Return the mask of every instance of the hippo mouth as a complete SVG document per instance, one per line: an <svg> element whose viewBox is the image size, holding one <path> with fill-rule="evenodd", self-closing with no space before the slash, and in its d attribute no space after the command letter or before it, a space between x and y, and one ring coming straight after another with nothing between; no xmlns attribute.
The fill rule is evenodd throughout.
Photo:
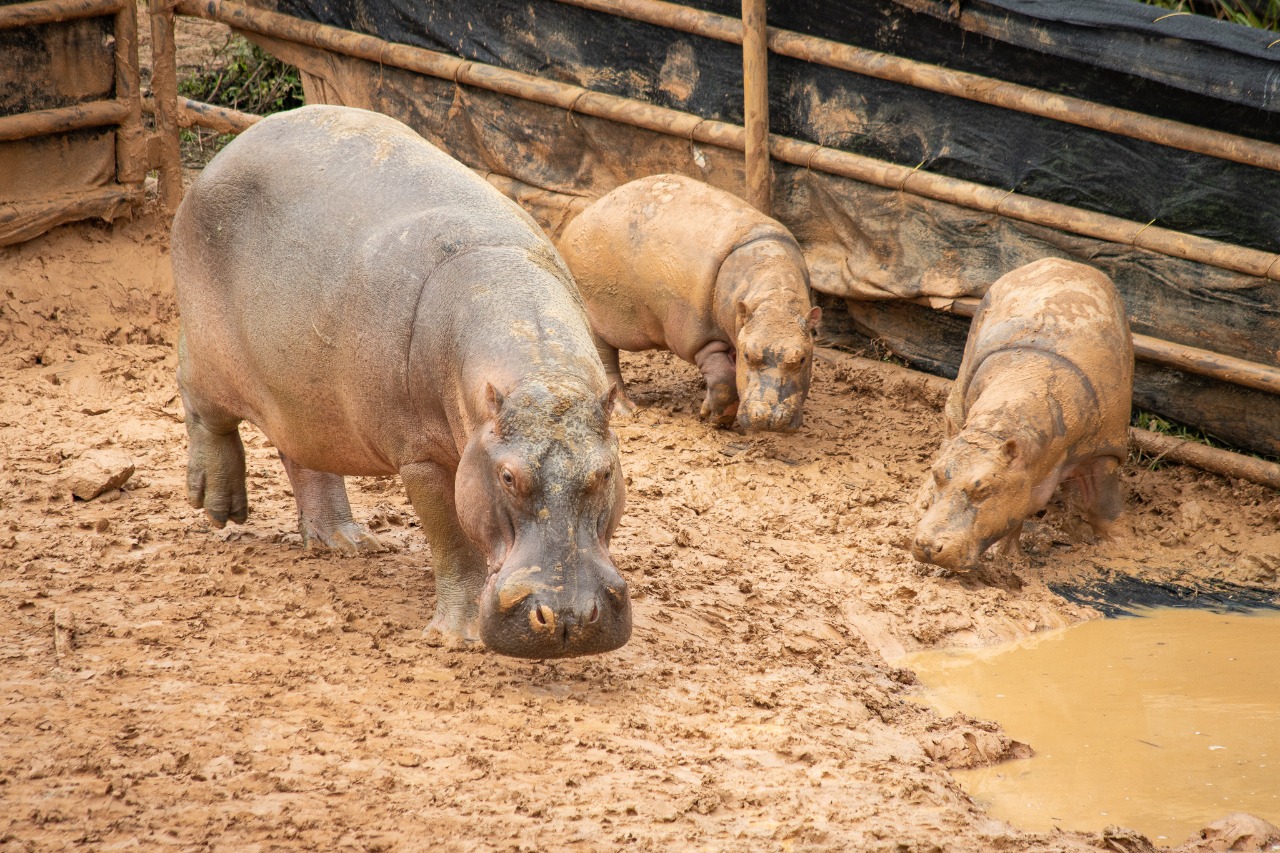
<svg viewBox="0 0 1280 853"><path fill-rule="evenodd" d="M630 637L632 623L629 595L625 581L607 560L591 560L591 566L566 567L561 565L544 568L538 565L504 568L489 577L480 599L480 634L485 645L494 652L519 658L538 659L564 658L608 652L624 645Z"/></svg>

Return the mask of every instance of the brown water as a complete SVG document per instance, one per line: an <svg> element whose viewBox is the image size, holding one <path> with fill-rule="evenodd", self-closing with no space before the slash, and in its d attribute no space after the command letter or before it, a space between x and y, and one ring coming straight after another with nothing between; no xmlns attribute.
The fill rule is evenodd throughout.
<svg viewBox="0 0 1280 853"><path fill-rule="evenodd" d="M946 714L958 712L999 721L1010 736L1033 746L1036 756L954 774L967 791L996 817L1028 830L1066 829L1096 831L1113 824L1136 829L1162 844L1178 844L1213 820L1241 810L1280 824L1280 614L1224 615L1203 610L1152 609L1139 618L1103 619L987 649L929 651L898 661L915 671L926 688L922 701Z"/></svg>

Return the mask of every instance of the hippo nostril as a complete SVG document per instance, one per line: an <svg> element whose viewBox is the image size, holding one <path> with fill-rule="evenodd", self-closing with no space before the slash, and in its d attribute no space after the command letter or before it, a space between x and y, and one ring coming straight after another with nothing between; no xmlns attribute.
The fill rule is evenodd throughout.
<svg viewBox="0 0 1280 853"><path fill-rule="evenodd" d="M539 623L544 626L548 624L548 617L549 609L544 605L539 605L535 612L536 619Z"/></svg>
<svg viewBox="0 0 1280 853"><path fill-rule="evenodd" d="M598 604L594 603L587 620L587 624L594 624L598 621L600 616Z"/></svg>

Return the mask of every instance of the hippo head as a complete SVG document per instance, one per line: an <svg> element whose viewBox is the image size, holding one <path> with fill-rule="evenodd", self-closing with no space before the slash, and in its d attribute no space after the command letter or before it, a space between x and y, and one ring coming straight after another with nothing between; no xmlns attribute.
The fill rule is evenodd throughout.
<svg viewBox="0 0 1280 853"><path fill-rule="evenodd" d="M746 302L737 303L736 382L739 399L737 422L745 431L780 431L797 429L802 423L803 407L809 388L812 369L813 338L822 314L819 307L799 306L765 300L753 307Z"/></svg>
<svg viewBox="0 0 1280 853"><path fill-rule="evenodd" d="M958 436L945 446L928 474L917 498L917 509L923 513L916 530L913 553L915 559L953 570L967 570L975 567L988 547L1017 528L1032 509L1031 484L1022 446L1018 439L999 439L982 434Z"/></svg>
<svg viewBox="0 0 1280 853"><path fill-rule="evenodd" d="M623 510L624 494L617 440L608 423L617 389L594 394L579 378L547 374L523 381L504 396L490 384L486 391L488 419L466 448L457 472L455 490L458 516L464 531L488 561L489 574L479 600L481 639L494 652L525 658L558 658L605 652L622 646L631 634L631 614L627 586L609 556L608 545Z"/></svg>

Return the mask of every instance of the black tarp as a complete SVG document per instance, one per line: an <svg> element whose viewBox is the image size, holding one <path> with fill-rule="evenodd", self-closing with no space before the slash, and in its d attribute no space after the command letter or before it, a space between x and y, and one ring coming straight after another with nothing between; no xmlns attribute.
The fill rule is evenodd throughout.
<svg viewBox="0 0 1280 853"><path fill-rule="evenodd" d="M1077 207L1269 251L1280 251L1280 173L1148 143L774 55L769 62L772 132ZM1280 65L1267 54L1268 33L1196 16L1175 16L1156 25L1148 22L1168 12L1128 0L963 4L964 14L979 5L1005 39L992 38L890 0L790 0L768 4L768 18L773 26L1250 137L1280 142ZM278 10L300 17L741 125L742 115L740 47L547 0L414 3L401 0L278 0ZM684 4L731 16L741 9L737 0L689 0ZM904 0L942 15L953 4Z"/></svg>

